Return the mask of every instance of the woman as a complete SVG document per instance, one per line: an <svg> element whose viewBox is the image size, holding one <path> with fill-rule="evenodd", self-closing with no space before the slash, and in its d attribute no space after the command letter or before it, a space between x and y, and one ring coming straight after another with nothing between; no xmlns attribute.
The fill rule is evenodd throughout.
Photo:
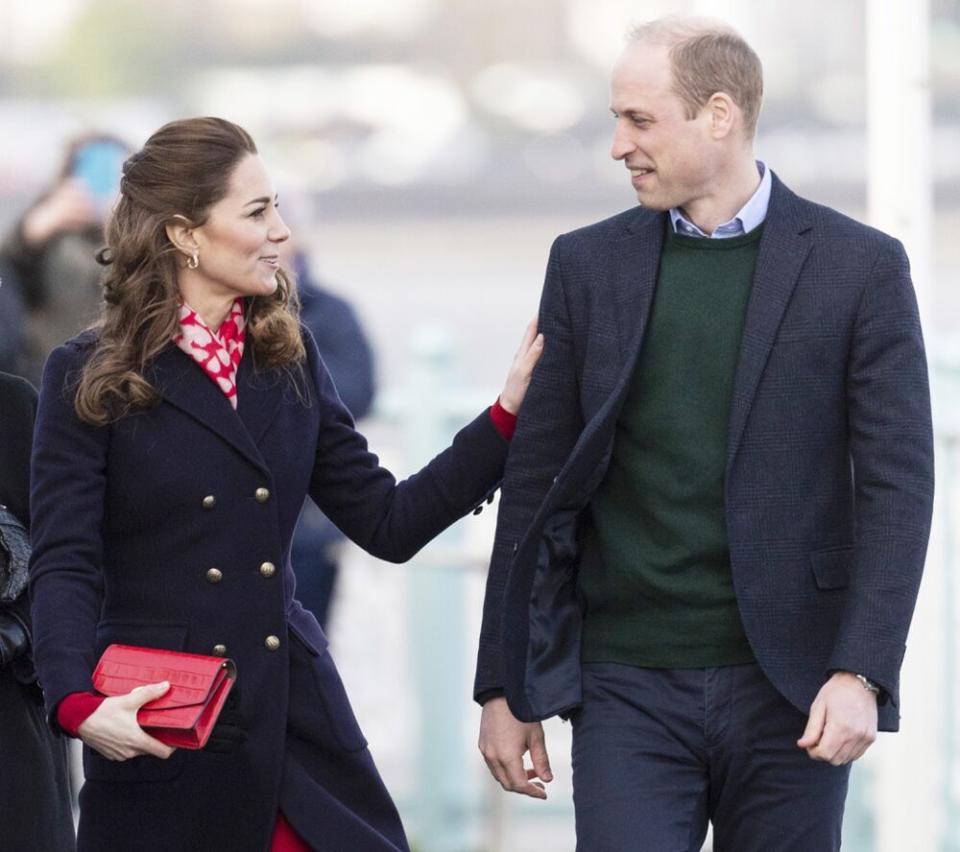
<svg viewBox="0 0 960 852"><path fill-rule="evenodd" d="M41 692L36 685L29 657L29 616L26 590L10 601L0 601L0 849L27 852L62 852L75 847L67 767L66 741L49 730L44 723ZM16 519L28 524L29 464L32 429L36 406L36 390L24 380L0 372L0 522ZM0 592L6 592L14 541L0 542L0 562L7 576L0 584ZM5 534L14 535L13 529L4 523Z"/></svg>
<svg viewBox="0 0 960 852"><path fill-rule="evenodd" d="M317 623L295 600L288 556L292 531L306 493L354 541L378 557L401 562L482 500L501 478L510 426L543 343L529 328L497 406L483 413L422 471L397 485L355 430L310 339L296 323L293 287L278 264L279 247L289 235L254 143L241 128L219 119L192 119L163 126L125 165L120 198L107 232L104 315L97 327L53 351L44 372L34 450L32 594L37 664L51 721L77 733L86 745L78 845L81 850L264 850L271 847L363 851L407 849L399 818L372 762ZM136 723L136 708L166 691L164 683L103 701L91 696L91 672L102 649L113 642L228 656L238 663L238 700L205 751L174 751L145 734Z"/></svg>

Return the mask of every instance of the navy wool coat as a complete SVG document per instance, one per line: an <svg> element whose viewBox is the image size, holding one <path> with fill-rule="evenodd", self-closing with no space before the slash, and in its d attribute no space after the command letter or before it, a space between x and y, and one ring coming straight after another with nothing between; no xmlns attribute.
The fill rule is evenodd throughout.
<svg viewBox="0 0 960 852"><path fill-rule="evenodd" d="M880 730L896 729L899 717L899 673L925 558L933 499L933 445L927 370L916 302L905 254L898 241L827 208L799 198L774 176L769 209L760 243L736 369L728 429L724 492L732 577L741 620L757 663L780 693L804 713L833 670L862 673L882 686L886 699L879 709ZM583 616L577 594L580 533L590 521L589 504L610 463L617 420L639 356L651 310L667 214L637 208L557 238L551 253L540 309L540 328L549 343L534 373L514 435L505 474L483 616L475 690L477 700L503 691L516 717L527 721L570 712L580 705L580 627Z"/></svg>
<svg viewBox="0 0 960 852"><path fill-rule="evenodd" d="M191 358L171 343L144 373L160 394L158 404L101 428L82 423L73 412L73 381L92 348L89 332L56 349L48 360L40 398L32 470L33 553L31 583L36 663L52 725L58 703L69 693L90 690L93 665L108 643L122 643L229 656L237 662L238 720L246 739L227 752L178 750L166 761L147 756L112 763L86 747L78 843L80 850L223 850L259 852L268 848L278 807L314 849L362 851L407 849L398 815L376 772L317 621L296 602L289 553L291 535L307 493L349 538L377 557L403 562L450 524L483 501L501 478L507 447L486 412L462 430L447 449L415 475L400 483L377 462L341 401L307 331L304 369L256 371L249 347L238 368L238 411Z"/></svg>

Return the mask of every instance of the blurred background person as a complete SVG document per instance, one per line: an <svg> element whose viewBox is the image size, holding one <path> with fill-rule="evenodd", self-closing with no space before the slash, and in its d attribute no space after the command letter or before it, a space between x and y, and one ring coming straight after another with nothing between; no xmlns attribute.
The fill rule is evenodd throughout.
<svg viewBox="0 0 960 852"><path fill-rule="evenodd" d="M0 850L15 852L61 852L75 848L67 768L66 739L53 734L45 723L41 694L29 655L30 633L29 608L26 589L10 580L18 576L17 563L24 573L29 545L25 528L28 523L29 461L37 395L32 386L20 378L0 372L0 568Z"/></svg>
<svg viewBox="0 0 960 852"><path fill-rule="evenodd" d="M6 265L0 260L0 372L17 373L19 366L22 336L22 307L20 293L7 282L11 278Z"/></svg>
<svg viewBox="0 0 960 852"><path fill-rule="evenodd" d="M313 335L320 353L333 379L340 398L357 421L369 413L375 393L375 376L373 352L356 312L347 300L325 288L312 274L308 255L299 241L292 238L281 246L283 266L295 274L300 302L300 319ZM306 608L312 611L324 629L328 628L332 600L345 537L308 497L293 538L291 559L297 582L297 597ZM296 190L283 189L284 215L295 232L301 229L303 216Z"/></svg>
<svg viewBox="0 0 960 852"><path fill-rule="evenodd" d="M130 152L127 144L114 135L95 132L75 139L68 145L64 161L53 183L16 223L0 249L0 274L3 278L2 312L17 316L17 324L7 320L2 326L6 343L0 346L0 354L9 368L33 382L39 382L46 357L50 350L89 325L98 313L100 269L93 256L103 243L104 225L118 190L121 164Z"/></svg>

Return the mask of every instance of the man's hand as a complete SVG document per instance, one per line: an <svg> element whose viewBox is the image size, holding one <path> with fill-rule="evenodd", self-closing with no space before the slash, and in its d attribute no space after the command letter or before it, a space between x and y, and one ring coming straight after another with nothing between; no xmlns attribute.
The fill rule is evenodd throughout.
<svg viewBox="0 0 960 852"><path fill-rule="evenodd" d="M163 759L168 759L175 749L148 735L137 723L137 712L145 704L160 697L169 690L169 682L139 686L126 695L106 698L100 705L79 727L77 732L84 743L111 761L122 761L142 755L150 755Z"/></svg>
<svg viewBox="0 0 960 852"><path fill-rule="evenodd" d="M505 790L523 794L540 799L548 798L543 783L553 780L541 723L524 723L517 720L510 710L504 697L489 699L483 706L480 729L479 748L491 773ZM528 750L533 764L533 769L524 769L523 756Z"/></svg>
<svg viewBox="0 0 960 852"><path fill-rule="evenodd" d="M801 748L805 749L811 758L831 763L836 766L844 765L861 757L877 737L877 705L876 696L865 688L855 675L845 672L836 672L820 690L812 705L806 729L797 744Z"/></svg>

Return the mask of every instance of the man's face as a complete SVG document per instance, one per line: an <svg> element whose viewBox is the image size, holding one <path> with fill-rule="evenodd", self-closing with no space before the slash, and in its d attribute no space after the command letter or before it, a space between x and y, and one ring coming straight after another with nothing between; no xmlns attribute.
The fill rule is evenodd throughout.
<svg viewBox="0 0 960 852"><path fill-rule="evenodd" d="M668 49L663 46L639 43L631 45L624 51L613 70L611 85L611 110L616 120L611 155L615 160L622 160L629 171L640 204L652 210L665 210L679 206L686 207L708 194L711 178L717 175L712 165L718 153L711 137L709 111L704 107L694 119L688 119L684 104L672 90L672 77Z"/></svg>

